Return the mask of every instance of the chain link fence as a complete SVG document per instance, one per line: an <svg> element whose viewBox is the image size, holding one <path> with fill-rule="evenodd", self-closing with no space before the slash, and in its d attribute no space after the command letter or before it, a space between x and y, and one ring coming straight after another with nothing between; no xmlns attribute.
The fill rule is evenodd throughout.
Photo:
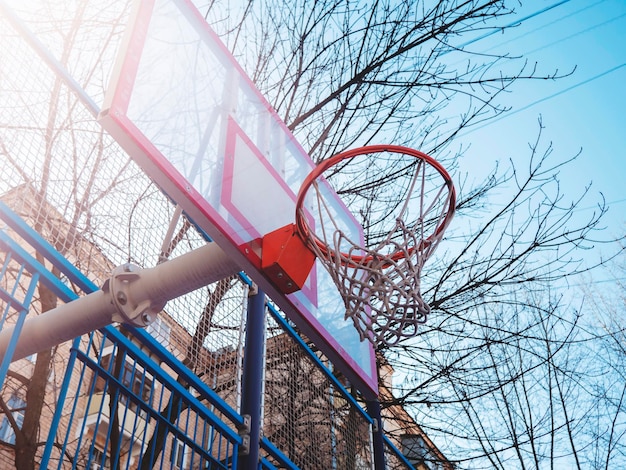
<svg viewBox="0 0 626 470"><path fill-rule="evenodd" d="M207 240L97 123L95 113L102 102L111 65L120 41L129 6L126 2L103 3L93 1L57 6L55 2L15 2L0 10L0 200L97 286L103 285L114 267L127 262L148 268L202 246ZM60 468L140 468L157 428L166 429L162 452L152 462L155 468L231 468L239 445L237 420L216 409L206 396L207 386L225 407L240 412L242 364L248 283L237 275L170 301L146 333L168 353L171 362L164 361L140 337L120 326L115 332L94 332L79 341L54 348L45 368L41 357L32 357L15 362L2 386L3 417L0 432L2 462L11 462L15 436L8 413L19 426L24 417L28 387L38 366L48 371L42 385L45 390L40 422L41 435L49 435L49 461ZM343 379L328 372L333 367L321 353L308 349L285 328L280 312L273 309L266 322L262 435L298 468L373 468L372 421L341 385ZM34 270L27 272L10 257L10 251L3 247L2 301L3 323L14 324L19 316L16 301L30 304L29 315L37 315L63 302L44 287L28 291ZM62 271L37 254L35 248L25 248L77 296L87 293ZM261 451L267 469L285 465L270 452ZM178 364L194 376L195 385L182 376ZM177 409L168 411L173 395L182 397ZM10 231L23 247L29 244ZM390 468L404 468L398 459ZM32 35L18 30L20 22ZM36 449L38 460L44 451L41 446ZM65 373L66 364L75 365Z"/></svg>

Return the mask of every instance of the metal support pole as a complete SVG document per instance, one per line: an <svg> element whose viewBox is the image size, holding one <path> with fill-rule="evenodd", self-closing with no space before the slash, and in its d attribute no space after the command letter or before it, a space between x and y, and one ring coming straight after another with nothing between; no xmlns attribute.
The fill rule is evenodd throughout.
<svg viewBox="0 0 626 470"><path fill-rule="evenodd" d="M241 414L249 417L250 426L248 434L248 451L239 456L238 470L257 470L259 465L259 456L261 421L264 359L265 317L265 295L263 291L256 289L251 292L248 302L243 368Z"/></svg>
<svg viewBox="0 0 626 470"><path fill-rule="evenodd" d="M386 466L385 461L385 452L383 434L383 425L381 415L381 408L379 399L365 401L368 414L374 421L373 443L374 459L374 466L375 470L385 470Z"/></svg>
<svg viewBox="0 0 626 470"><path fill-rule="evenodd" d="M153 321L168 301L234 274L240 271L230 257L214 243L210 243L198 249L149 269L143 269L131 264L125 264L115 269L110 279L103 285L102 289L27 320L22 328L11 360L15 361L108 325L114 322L120 322L139 327L145 327ZM2 361L14 331L14 327L8 327L0 331L0 361Z"/></svg>

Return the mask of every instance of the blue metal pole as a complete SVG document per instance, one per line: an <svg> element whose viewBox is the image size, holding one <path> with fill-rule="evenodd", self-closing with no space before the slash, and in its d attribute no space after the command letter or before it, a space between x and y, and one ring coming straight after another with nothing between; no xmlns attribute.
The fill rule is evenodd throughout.
<svg viewBox="0 0 626 470"><path fill-rule="evenodd" d="M80 345L81 338L78 337L74 339L68 360L64 377L57 401L55 412L50 427L49 435L46 441L46 445L41 459L40 468L52 468L50 461L51 453L56 442L56 431L59 430L60 422L64 415L64 409L65 401L70 390L70 388L77 356L77 351ZM74 413L75 409L73 409L70 422L74 420ZM64 453L66 446L67 438L62 449Z"/></svg>
<svg viewBox="0 0 626 470"><path fill-rule="evenodd" d="M243 367L241 409L241 414L250 418L248 451L241 454L238 463L238 470L258 470L260 461L259 456L261 421L264 359L265 319L265 295L263 291L256 289L253 284L248 300Z"/></svg>
<svg viewBox="0 0 626 470"><path fill-rule="evenodd" d="M12 335L9 340L8 346L6 352L2 358L0 365L0 386L3 385L12 360L13 355L18 343L18 341L33 295L39 279L39 273L35 271L32 275L30 284L26 293L15 324ZM10 306L7 305L6 310L7 312ZM18 304L17 300L13 303Z"/></svg>
<svg viewBox="0 0 626 470"><path fill-rule="evenodd" d="M375 470L383 470L386 468L385 459L384 434L381 413L381 406L379 400L370 400L366 401L367 412L374 421L373 443L374 459L374 466Z"/></svg>

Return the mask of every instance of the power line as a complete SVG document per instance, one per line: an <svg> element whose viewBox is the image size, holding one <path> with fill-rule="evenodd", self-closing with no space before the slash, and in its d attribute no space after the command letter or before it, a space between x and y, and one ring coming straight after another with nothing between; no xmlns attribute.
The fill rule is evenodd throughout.
<svg viewBox="0 0 626 470"><path fill-rule="evenodd" d="M509 28L515 27L528 20L564 4L572 0L562 0L558 2L528 15L506 25L493 30L478 37L472 39L455 47L453 50L463 49L469 45L491 36ZM452 51L452 50L441 53L444 54Z"/></svg>
<svg viewBox="0 0 626 470"><path fill-rule="evenodd" d="M587 206L583 207L576 207L568 211L574 213L590 210L596 210L601 207L598 202L597 204ZM626 203L626 198L621 199L610 201L606 201L605 204L607 208L619 204ZM503 207L506 205L503 203L490 203L494 207ZM561 215L557 214L553 214L551 218L561 217Z"/></svg>
<svg viewBox="0 0 626 470"><path fill-rule="evenodd" d="M482 125L469 129L465 132L461 133L458 137L462 137L495 123L501 120L512 116L528 109L538 104L549 100L582 86L599 79L616 71L626 66L626 62L625 62L575 84L531 103L518 109L511 111L504 112L499 116L489 120Z"/></svg>
<svg viewBox="0 0 626 470"><path fill-rule="evenodd" d="M626 62L600 73L580 82L531 103L513 111L509 111L495 118L489 120L482 125L469 129L465 132L461 133L458 137L462 137L496 122L526 110L533 106L561 95L565 93L603 77L618 70L626 65ZM571 1L572 0L562 0L530 14L516 21L461 44L457 49L462 49L468 45L493 35L507 28L513 27ZM616 20L626 16L626 13L613 17L603 22L590 27L526 53L527 54L533 53L590 31L603 26ZM558 21L598 5L606 0L601 0L593 4L582 8L565 16ZM536 30L550 25L545 25L507 42L510 42L518 39ZM487 51L493 49L493 47L486 50Z"/></svg>
<svg viewBox="0 0 626 470"><path fill-rule="evenodd" d="M558 96L586 84L598 79L615 71L626 65L625 63L619 65L564 89L545 97L535 101L521 108L507 112L496 118L490 120L482 125L478 126L460 134L459 137L464 136L507 117L514 115L540 103ZM507 28L513 27L571 1L572 0L562 0L530 14L516 21L461 44L457 49L462 49L468 45L493 35ZM564 38L555 41L525 53L524 55L539 51L546 48L603 26L616 20L626 16L626 13L613 17L603 22L579 31ZM606 0L600 0L593 4L584 7L561 18L557 22L603 3ZM507 41L507 43L517 40L539 29L553 25L553 24L542 26L513 39ZM486 52L500 45L485 49Z"/></svg>
<svg viewBox="0 0 626 470"><path fill-rule="evenodd" d="M606 204L607 207L619 204L626 203L626 198L622 198L624 199L620 199L611 201L607 201ZM586 210L597 209L599 205L595 205L578 208L577 208L572 212L578 212Z"/></svg>
<svg viewBox="0 0 626 470"><path fill-rule="evenodd" d="M607 0L600 0L595 3L586 6L561 17L552 22L545 24L530 30L518 36L497 44L486 49L482 52L488 52L494 49L519 40L542 29L549 27L554 27L555 24L561 22L582 12L590 9L600 4L605 2Z"/></svg>
<svg viewBox="0 0 626 470"><path fill-rule="evenodd" d="M598 284L602 284L609 283L613 284L621 282L626 281L626 277L621 277L617 278L593 280L572 284L560 285L553 285L549 288L553 290L571 289L577 287L585 287Z"/></svg>
<svg viewBox="0 0 626 470"><path fill-rule="evenodd" d="M584 29L560 39L544 45L538 48L525 52L523 55L531 54L542 50L552 46L559 43L563 42L589 32L600 27L602 27L610 23L622 18L626 16L626 13L616 16L597 24Z"/></svg>

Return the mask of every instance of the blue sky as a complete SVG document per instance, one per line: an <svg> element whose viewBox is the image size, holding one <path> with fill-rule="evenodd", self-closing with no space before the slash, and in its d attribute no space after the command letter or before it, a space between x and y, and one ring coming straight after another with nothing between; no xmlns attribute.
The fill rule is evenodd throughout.
<svg viewBox="0 0 626 470"><path fill-rule="evenodd" d="M626 0L549 0L528 2L520 12L519 17L537 14L504 34L498 33L472 44L473 49L480 52L508 52L525 56L532 62L538 62L540 72L548 73L557 70L562 73L576 69L572 75L556 81L540 81L520 83L506 99L512 109L507 115L490 124L464 134L461 139L463 145L471 145L462 162L474 172L478 163L483 162L490 166L498 159L504 163L510 158L519 164L529 159L528 142L536 139L537 121L540 114L545 127L544 140L553 144L555 157L563 159L573 156L582 147L582 155L572 164L566 166L561 175L562 188L569 198L575 198L590 182L592 197L581 208L588 207L598 200L598 193L602 192L611 207L607 221L610 234L623 234L626 229L626 194L622 182L626 173L626 134L624 114L626 107Z"/></svg>

